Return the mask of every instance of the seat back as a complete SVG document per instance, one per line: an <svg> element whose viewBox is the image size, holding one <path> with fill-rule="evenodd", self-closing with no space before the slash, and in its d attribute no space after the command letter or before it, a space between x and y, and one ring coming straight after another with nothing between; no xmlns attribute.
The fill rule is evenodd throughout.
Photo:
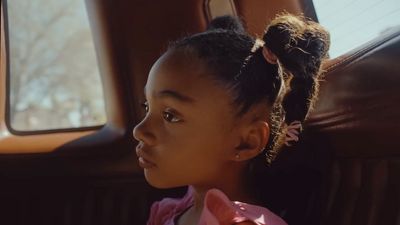
<svg viewBox="0 0 400 225"><path fill-rule="evenodd" d="M329 145L330 158L324 179L322 206L322 224L355 224L382 224L391 225L400 224L400 104L400 66L399 62L400 54L400 29L393 29L393 31L349 53L327 63L324 67L325 75L318 101L314 110L308 121L308 126L312 132L319 135L313 141L314 145L323 147L319 150L324 152Z"/></svg>

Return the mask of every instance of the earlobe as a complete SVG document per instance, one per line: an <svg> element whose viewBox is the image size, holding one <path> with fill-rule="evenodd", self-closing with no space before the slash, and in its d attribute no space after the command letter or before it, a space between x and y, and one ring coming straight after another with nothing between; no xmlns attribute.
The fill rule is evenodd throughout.
<svg viewBox="0 0 400 225"><path fill-rule="evenodd" d="M245 131L239 145L236 148L235 161L245 161L255 157L263 150L268 142L270 131L268 123L264 121L256 121L250 125L249 129Z"/></svg>

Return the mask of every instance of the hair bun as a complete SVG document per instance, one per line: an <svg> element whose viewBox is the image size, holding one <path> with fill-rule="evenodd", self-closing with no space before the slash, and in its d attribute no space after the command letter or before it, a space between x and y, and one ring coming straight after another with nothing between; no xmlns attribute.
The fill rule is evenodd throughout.
<svg viewBox="0 0 400 225"><path fill-rule="evenodd" d="M290 124L294 121L304 121L316 98L318 91L321 62L326 55L330 44L328 31L319 24L301 16L296 16L286 13L277 16L270 24L267 28L263 36L263 40L266 48L270 49L272 53L276 55L280 64L293 76L285 81L288 88L284 94L282 104L285 114L285 123Z"/></svg>
<svg viewBox="0 0 400 225"><path fill-rule="evenodd" d="M225 30L234 31L238 33L246 33L246 31L241 20L237 17L229 15L223 15L225 16L221 16L217 17L210 21L210 22L207 27L207 30L213 30L220 29Z"/></svg>
<svg viewBox="0 0 400 225"><path fill-rule="evenodd" d="M265 44L273 53L277 55L283 66L291 71L296 70L304 70L301 72L308 74L316 72L312 69L316 67L311 64L317 64L319 68L320 60L325 57L329 48L329 34L322 26L315 22L300 16L296 16L285 13L287 14L282 14L276 17L267 28L263 37ZM302 65L306 67L300 68L298 67Z"/></svg>

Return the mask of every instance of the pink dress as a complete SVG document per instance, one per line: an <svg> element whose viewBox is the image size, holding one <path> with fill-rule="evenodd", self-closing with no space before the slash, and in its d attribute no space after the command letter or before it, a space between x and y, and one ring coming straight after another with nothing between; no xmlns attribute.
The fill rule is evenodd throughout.
<svg viewBox="0 0 400 225"><path fill-rule="evenodd" d="M267 209L259 206L244 203L235 201L234 202L230 201L226 195L217 189L211 189L206 194L204 208L200 220L199 225L230 225L241 222L247 221L251 221L258 225L288 225L285 221ZM174 225L179 215L180 215L193 204L193 190L189 187L187 194L181 199L166 198L161 201L157 202L152 205L149 219L146 225Z"/></svg>

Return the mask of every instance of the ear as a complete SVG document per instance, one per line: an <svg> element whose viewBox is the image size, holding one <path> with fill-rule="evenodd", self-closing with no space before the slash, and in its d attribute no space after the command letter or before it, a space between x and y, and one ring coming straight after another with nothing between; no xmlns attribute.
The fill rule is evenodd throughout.
<svg viewBox="0 0 400 225"><path fill-rule="evenodd" d="M270 130L269 126L267 122L258 120L249 125L248 129L244 129L241 139L240 144L236 148L234 159L236 161L245 161L255 157L260 154L267 144L269 138Z"/></svg>

